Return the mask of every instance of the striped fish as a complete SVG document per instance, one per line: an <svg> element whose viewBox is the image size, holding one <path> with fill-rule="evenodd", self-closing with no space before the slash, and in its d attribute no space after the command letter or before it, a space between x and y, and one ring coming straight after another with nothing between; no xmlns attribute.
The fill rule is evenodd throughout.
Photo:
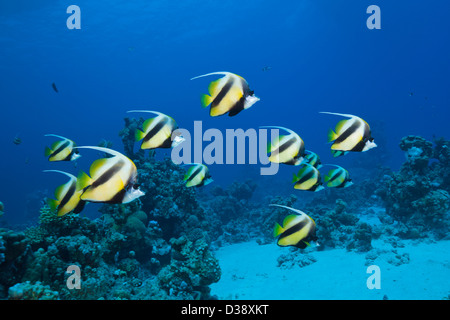
<svg viewBox="0 0 450 320"><path fill-rule="evenodd" d="M184 177L184 181L186 181L186 187L188 187L197 186L198 187L206 185L212 182L211 175L210 175L208 167L206 165L197 163L193 163L191 164L185 164L188 165L193 165L188 170Z"/></svg>
<svg viewBox="0 0 450 320"><path fill-rule="evenodd" d="M245 79L235 74L228 72L214 72L192 78L192 80L211 75L224 75L224 77L211 82L208 89L210 95L204 94L201 97L202 106L206 108L210 105L210 115L213 117L222 115L226 113L230 116L234 116L243 110L249 108L260 99L254 95L254 92L250 90L248 83Z"/></svg>
<svg viewBox="0 0 450 320"><path fill-rule="evenodd" d="M292 165L299 165L303 160L305 153L305 146L303 141L298 134L291 130L283 127L275 126L265 126L261 128L274 128L284 130L290 133L287 135L279 135L277 139L268 144L267 152L271 154L268 160L275 163L282 163Z"/></svg>
<svg viewBox="0 0 450 320"><path fill-rule="evenodd" d="M57 216L62 216L70 212L79 213L83 210L85 205L85 201L81 200L82 189L77 188L77 178L71 174L62 171L56 170L45 170L42 172L54 172L63 174L69 177L70 179L68 182L58 187L55 191L55 195L56 199L48 199L47 202L51 210L57 213Z"/></svg>
<svg viewBox="0 0 450 320"><path fill-rule="evenodd" d="M129 158L118 152L108 148L89 146L78 147L97 150L111 155L114 157L97 159L91 164L90 171L91 178L81 170L77 180L77 188L84 189L81 199L86 201L108 203L128 203L146 194L140 190L137 181L137 169L135 165Z"/></svg>
<svg viewBox="0 0 450 320"><path fill-rule="evenodd" d="M328 134L328 142L334 142L331 147L332 150L361 152L369 150L377 146L374 142L374 140L371 136L371 131L369 125L362 119L356 116L349 114L345 114L326 112L321 112L321 113L337 115L350 118L347 120L342 120L336 125L335 132L331 129Z"/></svg>
<svg viewBox="0 0 450 320"><path fill-rule="evenodd" d="M315 153L311 151L307 150L305 150L305 156L303 157L304 159L302 162L302 164L309 164L313 166L318 169L322 167L321 161L319 156Z"/></svg>
<svg viewBox="0 0 450 320"><path fill-rule="evenodd" d="M333 188L345 188L351 186L353 183L351 179L350 180L349 172L340 166L336 165L330 165L336 167L336 169L331 169L328 173L324 178L324 181L328 187Z"/></svg>
<svg viewBox="0 0 450 320"><path fill-rule="evenodd" d="M44 136L49 136L56 137L63 140L54 142L50 148L48 147L45 148L45 155L49 161L72 161L76 160L81 157L78 151L79 150L75 150L76 144L71 140L61 136L52 134L48 134Z"/></svg>
<svg viewBox="0 0 450 320"><path fill-rule="evenodd" d="M142 141L141 145L141 149L170 148L175 147L179 144L185 140L179 136L175 136L172 142L172 134L178 127L174 119L173 118L162 113L156 111L142 110L132 110L127 113L136 112L152 113L157 115L156 117L148 119L143 123L143 131L137 129L135 135L136 141Z"/></svg>
<svg viewBox="0 0 450 320"><path fill-rule="evenodd" d="M273 236L278 238L277 244L283 247L288 246L292 246L304 249L308 246L310 246L310 241L317 241L316 232L316 225L313 219L303 212L297 209L281 205L274 204L270 204L270 206L275 206L287 209L295 212L296 214L289 215L284 220L282 226L276 223L273 232Z"/></svg>
<svg viewBox="0 0 450 320"><path fill-rule="evenodd" d="M321 181L321 177L320 173L317 168L309 164L303 164L303 167L299 171L297 175L294 173L293 181L295 189L308 191L312 191L316 192L324 189Z"/></svg>

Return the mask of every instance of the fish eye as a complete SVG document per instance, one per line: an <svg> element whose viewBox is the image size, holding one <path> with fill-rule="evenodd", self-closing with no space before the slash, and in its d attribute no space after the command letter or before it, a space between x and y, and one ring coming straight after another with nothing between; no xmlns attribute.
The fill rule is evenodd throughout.
<svg viewBox="0 0 450 320"><path fill-rule="evenodd" d="M254 91L252 90L250 90L249 93L250 96L253 96L254 95Z"/></svg>
<svg viewBox="0 0 450 320"><path fill-rule="evenodd" d="M137 190L138 188L139 190L140 185L138 184L134 184L133 187L133 189Z"/></svg>

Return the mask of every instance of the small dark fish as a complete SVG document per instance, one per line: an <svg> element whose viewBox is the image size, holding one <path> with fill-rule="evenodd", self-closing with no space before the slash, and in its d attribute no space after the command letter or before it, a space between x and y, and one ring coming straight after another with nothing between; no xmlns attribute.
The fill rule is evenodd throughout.
<svg viewBox="0 0 450 320"><path fill-rule="evenodd" d="M22 139L21 141L20 137L16 136L13 140L13 143L16 145L20 145L22 143Z"/></svg>
<svg viewBox="0 0 450 320"><path fill-rule="evenodd" d="M272 69L272 67L268 66L266 66L261 69L263 70L261 71L266 72Z"/></svg>
<svg viewBox="0 0 450 320"><path fill-rule="evenodd" d="M52 83L52 87L55 92L58 93L59 92L55 84L56 83Z"/></svg>

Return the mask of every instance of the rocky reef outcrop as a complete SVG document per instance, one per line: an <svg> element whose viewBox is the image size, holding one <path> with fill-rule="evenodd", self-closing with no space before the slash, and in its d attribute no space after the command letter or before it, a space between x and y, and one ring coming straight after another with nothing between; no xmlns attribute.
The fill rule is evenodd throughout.
<svg viewBox="0 0 450 320"><path fill-rule="evenodd" d="M449 147L450 142L441 138L433 143L417 136L407 136L401 140L400 147L405 153L406 160L398 171L384 176L381 186L376 192L384 201L389 218L383 222L395 224L391 229L393 233L403 238L421 238L430 236L440 239L448 236L450 221L448 212L450 208L450 169L449 165L450 157Z"/></svg>

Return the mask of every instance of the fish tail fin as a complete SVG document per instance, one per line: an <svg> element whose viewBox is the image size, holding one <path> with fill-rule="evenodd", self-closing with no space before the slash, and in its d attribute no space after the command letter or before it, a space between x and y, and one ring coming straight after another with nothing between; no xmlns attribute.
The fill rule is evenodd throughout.
<svg viewBox="0 0 450 320"><path fill-rule="evenodd" d="M334 129L330 129L328 133L328 142L331 142L337 139L338 135L332 130Z"/></svg>
<svg viewBox="0 0 450 320"><path fill-rule="evenodd" d="M145 133L138 129L136 129L135 134L135 140L138 141L142 140L145 136Z"/></svg>
<svg viewBox="0 0 450 320"><path fill-rule="evenodd" d="M273 237L277 237L282 233L284 232L284 228L279 225L278 223L275 223L275 226L273 232Z"/></svg>
<svg viewBox="0 0 450 320"><path fill-rule="evenodd" d="M52 212L56 212L57 210L58 204L59 206L59 201L56 201L58 200L48 198L47 201L47 203L50 208L50 209Z"/></svg>
<svg viewBox="0 0 450 320"><path fill-rule="evenodd" d="M53 151L48 147L45 147L45 149L44 153L46 157L50 156L51 155Z"/></svg>
<svg viewBox="0 0 450 320"><path fill-rule="evenodd" d="M211 104L213 100L214 99L210 96L206 94L202 94L201 99L201 103L204 108L205 108Z"/></svg>
<svg viewBox="0 0 450 320"><path fill-rule="evenodd" d="M80 171L80 172L78 175L76 185L77 190L82 190L86 188L87 186L91 185L92 180L84 171Z"/></svg>

